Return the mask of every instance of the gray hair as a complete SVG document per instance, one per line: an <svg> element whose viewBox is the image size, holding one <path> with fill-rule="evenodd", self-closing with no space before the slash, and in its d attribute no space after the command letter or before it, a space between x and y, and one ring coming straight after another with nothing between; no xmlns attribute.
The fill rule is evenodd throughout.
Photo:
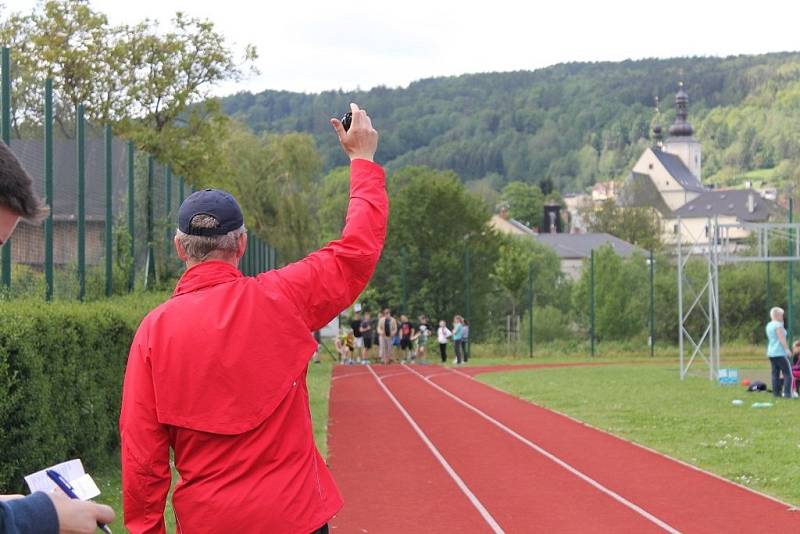
<svg viewBox="0 0 800 534"><path fill-rule="evenodd" d="M770 318L773 320L777 320L777 315L784 315L784 311L782 308L778 307L772 307L770 311Z"/></svg>
<svg viewBox="0 0 800 534"><path fill-rule="evenodd" d="M213 258L218 258L233 255L237 252L238 241L242 234L246 234L246 229L243 224L240 228L231 231L224 235L216 236L198 236L186 234L180 230L176 230L175 240L181 245L190 259L200 262ZM208 215L198 214L191 219L190 226L196 228L213 228L219 225L217 219Z"/></svg>

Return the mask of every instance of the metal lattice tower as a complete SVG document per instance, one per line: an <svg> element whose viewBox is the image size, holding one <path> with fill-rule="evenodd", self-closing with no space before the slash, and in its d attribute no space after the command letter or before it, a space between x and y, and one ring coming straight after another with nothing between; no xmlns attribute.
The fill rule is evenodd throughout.
<svg viewBox="0 0 800 534"><path fill-rule="evenodd" d="M800 223L748 223L744 222L720 224L717 216L708 219L702 235L697 235L684 221L678 220L677 254L679 327L680 376L683 380L698 358L707 364L709 380L717 380L719 376L720 360L719 270L721 265L745 262L800 262ZM687 269L688 262L694 257L705 257L705 272L702 277L692 275ZM700 313L704 319L699 323L691 324L690 319L693 313ZM740 242L747 236L754 240L754 246L744 246ZM684 242L682 238L684 232L691 238L691 242ZM684 296L691 300L688 306L684 306Z"/></svg>

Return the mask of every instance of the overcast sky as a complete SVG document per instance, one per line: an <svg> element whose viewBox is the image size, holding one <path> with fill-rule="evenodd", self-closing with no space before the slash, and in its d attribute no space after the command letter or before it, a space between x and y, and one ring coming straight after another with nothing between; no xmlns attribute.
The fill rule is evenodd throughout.
<svg viewBox="0 0 800 534"><path fill-rule="evenodd" d="M147 16L167 23L176 10L212 20L239 53L247 43L256 45L260 56L256 64L261 73L238 83L217 87L214 92L221 95L243 90L258 91L269 89L315 92L328 89L367 89L377 85L404 86L421 78L479 72L535 69L562 62L616 60L631 58L740 54L800 50L800 3L786 1L730 2L705 0L657 2L627 0L587 1L569 0L526 1L494 0L479 2L441 0L269 0L260 2L240 0L93 0L92 5L109 16L112 23L134 23ZM0 0L11 11L30 10L33 0Z"/></svg>

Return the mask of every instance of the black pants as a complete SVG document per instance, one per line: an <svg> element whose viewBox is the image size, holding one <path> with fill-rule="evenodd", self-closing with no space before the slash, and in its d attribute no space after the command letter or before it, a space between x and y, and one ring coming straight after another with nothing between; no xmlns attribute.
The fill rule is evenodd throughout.
<svg viewBox="0 0 800 534"><path fill-rule="evenodd" d="M329 529L327 524L325 524L319 529L311 533L312 534L329 534Z"/></svg>
<svg viewBox="0 0 800 534"><path fill-rule="evenodd" d="M446 349L448 344L444 343L444 344L440 343L439 345L441 360L442 363L446 363L447 359Z"/></svg>
<svg viewBox="0 0 800 534"><path fill-rule="evenodd" d="M784 397L791 398L792 384L792 373L788 358L784 357L769 357L772 373L772 385L773 395L777 397L781 397L781 389ZM781 373L784 377L781 379Z"/></svg>
<svg viewBox="0 0 800 534"><path fill-rule="evenodd" d="M464 360L466 363L468 360L470 355L469 352L469 346L468 339L462 339L462 343Z"/></svg>
<svg viewBox="0 0 800 534"><path fill-rule="evenodd" d="M456 357L459 364L462 363L463 359L463 344L462 340L455 340L454 343Z"/></svg>

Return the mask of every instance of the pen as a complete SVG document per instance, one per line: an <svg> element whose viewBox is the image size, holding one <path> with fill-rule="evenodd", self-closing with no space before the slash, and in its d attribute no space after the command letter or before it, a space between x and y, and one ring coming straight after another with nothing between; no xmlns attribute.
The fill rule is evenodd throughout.
<svg viewBox="0 0 800 534"><path fill-rule="evenodd" d="M48 469L46 472L47 475L69 498L81 500L75 493L70 483L59 473L57 471ZM98 528L108 534L112 534L112 533L108 526L98 522L97 524Z"/></svg>

